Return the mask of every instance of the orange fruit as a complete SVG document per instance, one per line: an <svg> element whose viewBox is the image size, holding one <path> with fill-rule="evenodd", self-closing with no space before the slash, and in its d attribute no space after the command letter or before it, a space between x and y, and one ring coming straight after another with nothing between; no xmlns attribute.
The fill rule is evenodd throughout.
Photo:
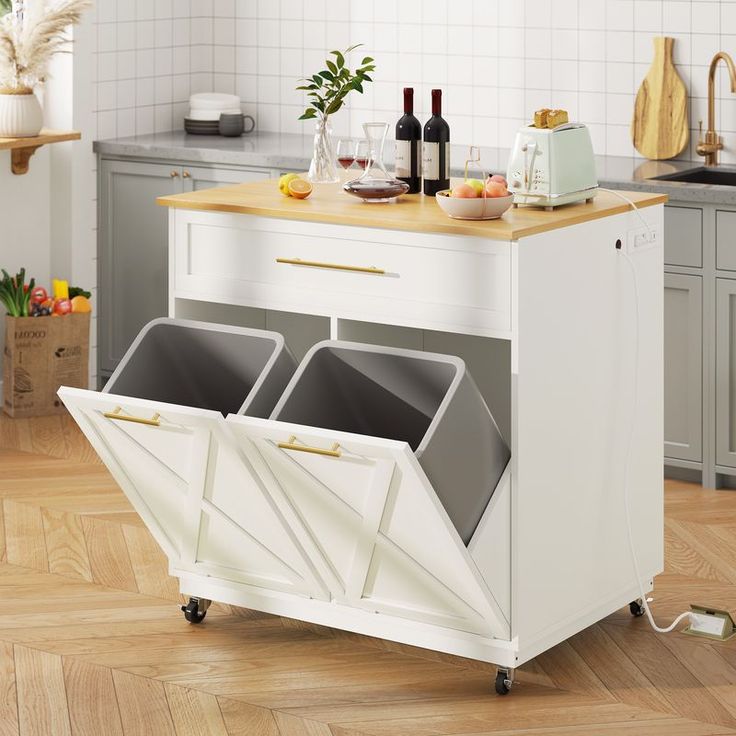
<svg viewBox="0 0 736 736"><path fill-rule="evenodd" d="M308 182L299 178L297 179L293 179L288 182L288 192L294 197L298 199L305 199L312 193L313 189L312 185Z"/></svg>
<svg viewBox="0 0 736 736"><path fill-rule="evenodd" d="M79 295L72 298L71 301L72 312L77 313L88 313L92 311L91 304L89 300L85 296Z"/></svg>

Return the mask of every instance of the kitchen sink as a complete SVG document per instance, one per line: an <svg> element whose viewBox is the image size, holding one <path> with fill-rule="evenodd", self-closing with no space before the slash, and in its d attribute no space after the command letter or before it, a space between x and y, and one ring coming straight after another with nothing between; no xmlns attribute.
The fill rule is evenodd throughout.
<svg viewBox="0 0 736 736"><path fill-rule="evenodd" d="M652 177L653 180L684 182L717 185L736 186L736 168L718 167L708 167L702 166L678 172Z"/></svg>

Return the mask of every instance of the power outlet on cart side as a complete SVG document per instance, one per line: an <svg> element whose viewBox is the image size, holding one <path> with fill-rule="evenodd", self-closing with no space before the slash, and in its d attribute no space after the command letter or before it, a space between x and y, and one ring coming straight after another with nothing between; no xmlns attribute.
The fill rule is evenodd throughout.
<svg viewBox="0 0 736 736"><path fill-rule="evenodd" d="M656 247L660 245L661 237L659 229L655 227L650 228L642 227L641 228L633 229L628 232L627 245L627 252L631 254L638 253Z"/></svg>

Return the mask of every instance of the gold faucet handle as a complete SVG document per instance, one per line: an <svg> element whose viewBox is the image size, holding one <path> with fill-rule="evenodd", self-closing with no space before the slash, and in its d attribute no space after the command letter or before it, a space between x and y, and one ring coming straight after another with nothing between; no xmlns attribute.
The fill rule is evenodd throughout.
<svg viewBox="0 0 736 736"><path fill-rule="evenodd" d="M703 143L703 131L702 133L703 127L703 122L702 120L703 119L699 120L699 134L698 141L699 143Z"/></svg>

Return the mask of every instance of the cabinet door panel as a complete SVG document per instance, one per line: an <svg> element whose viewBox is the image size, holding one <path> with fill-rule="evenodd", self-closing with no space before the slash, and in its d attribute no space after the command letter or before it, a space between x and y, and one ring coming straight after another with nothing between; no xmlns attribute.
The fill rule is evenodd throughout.
<svg viewBox="0 0 736 736"><path fill-rule="evenodd" d="M736 212L726 211L718 211L716 214L716 230L717 268L725 270L736 270Z"/></svg>
<svg viewBox="0 0 736 736"><path fill-rule="evenodd" d="M703 227L703 214L701 209L667 205L665 209L664 223L665 235L664 239L665 263L669 265L686 266L698 268L702 267Z"/></svg>
<svg viewBox="0 0 736 736"><path fill-rule="evenodd" d="M143 325L152 319L167 315L168 263L168 209L156 205L156 197L181 191L181 169L174 165L133 163L103 160L101 164L100 245L99 261L100 293L99 338L99 368L106 373L113 370Z"/></svg>
<svg viewBox="0 0 736 736"><path fill-rule="evenodd" d="M716 464L736 468L736 280L717 279L716 346Z"/></svg>
<svg viewBox="0 0 736 736"><path fill-rule="evenodd" d="M701 461L702 457L702 278L698 276L664 273L664 407L665 457L684 460Z"/></svg>

